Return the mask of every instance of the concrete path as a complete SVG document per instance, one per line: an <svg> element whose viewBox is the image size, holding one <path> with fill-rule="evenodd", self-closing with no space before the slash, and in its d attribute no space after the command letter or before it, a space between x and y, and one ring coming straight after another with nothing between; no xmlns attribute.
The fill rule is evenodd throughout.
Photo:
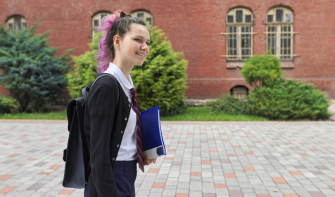
<svg viewBox="0 0 335 197"><path fill-rule="evenodd" d="M156 164L145 167L145 174L139 170L135 186L138 196L175 196L179 197L190 196L202 196L265 197L272 196L299 197L324 196L335 197L335 122L327 121L323 122L162 122L163 133L167 149L167 155L158 159ZM14 121L10 122L0 122L0 196L21 197L48 197L83 196L83 190L64 189L61 184L63 177L64 163L62 159L62 151L66 146L68 134L66 121L58 121L41 122L22 121Z"/></svg>

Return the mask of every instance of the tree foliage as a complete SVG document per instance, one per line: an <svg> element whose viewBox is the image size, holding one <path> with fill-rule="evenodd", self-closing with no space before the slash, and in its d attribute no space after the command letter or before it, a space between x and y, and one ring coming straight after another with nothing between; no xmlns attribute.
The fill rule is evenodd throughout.
<svg viewBox="0 0 335 197"><path fill-rule="evenodd" d="M11 97L6 97L0 96L0 113L11 113L18 112L20 105L18 101Z"/></svg>
<svg viewBox="0 0 335 197"><path fill-rule="evenodd" d="M67 74L68 84L67 88L69 92L70 95L73 99L81 97L82 95L81 91L83 87L90 87L97 76L96 69L96 63L97 65L96 59L97 59L96 55L98 52L98 43L102 34L99 32L100 33L95 33L91 43L89 43L89 47L91 50L86 52L83 54L79 56L73 56L74 68Z"/></svg>
<svg viewBox="0 0 335 197"><path fill-rule="evenodd" d="M223 94L215 101L210 104L212 108L212 112L213 112L216 114L225 113L223 114L238 115L247 114L248 112L248 104L247 100L238 99L233 96L229 94Z"/></svg>
<svg viewBox="0 0 335 197"><path fill-rule="evenodd" d="M303 82L298 82L294 80L290 80L278 79L271 83L266 86L259 87L252 91L248 98L249 102L249 109L252 114L261 116L276 120L288 120L307 119L312 120L327 119L331 115L328 110L330 103L325 97L323 93L315 89L313 84L307 84Z"/></svg>
<svg viewBox="0 0 335 197"><path fill-rule="evenodd" d="M158 105L162 116L172 115L183 112L186 108L185 101L186 77L187 78L186 70L188 62L183 59L183 53L173 51L171 44L164 35L163 31L155 27L151 27L148 25L151 41L149 54L142 66L135 66L131 74L134 85L137 89L137 98L142 111ZM86 86L90 87L96 76L95 68L96 66L96 55L98 52L98 44L101 34L96 34L89 46L91 50L86 52L82 55L73 58L75 64L74 68L67 76L69 83L68 89L72 98L77 98L81 96L81 89Z"/></svg>
<svg viewBox="0 0 335 197"><path fill-rule="evenodd" d="M245 60L245 64L242 68L242 72L241 73L244 77L247 83L252 86L256 87L260 85L265 85L272 82L280 77L283 73L280 66L281 62L280 61L277 57L270 54L270 52L268 52L263 55L255 55L253 56L249 59Z"/></svg>
<svg viewBox="0 0 335 197"><path fill-rule="evenodd" d="M20 111L27 111L27 112L44 110L51 102L55 101L62 92L63 88L68 84L64 74L68 71L70 59L67 56L71 50L67 50L59 57L53 56L58 49L59 48L51 48L47 43L48 39L47 37L50 32L46 32L42 34L34 36L36 30L41 19L30 28L31 29L26 28L20 31L18 30L9 30L0 24L0 69L4 69L0 76L0 82L10 91L10 95L20 103Z"/></svg>
<svg viewBox="0 0 335 197"><path fill-rule="evenodd" d="M172 115L180 113L186 109L185 100L186 81L187 77L186 70L188 63L183 57L183 52L173 52L173 50L170 42L161 30L156 27L152 27L148 25L149 29L151 42L150 47L150 52L143 65L141 66L136 66L131 73L134 85L137 89L137 97L142 111L150 108L159 105L162 116Z"/></svg>

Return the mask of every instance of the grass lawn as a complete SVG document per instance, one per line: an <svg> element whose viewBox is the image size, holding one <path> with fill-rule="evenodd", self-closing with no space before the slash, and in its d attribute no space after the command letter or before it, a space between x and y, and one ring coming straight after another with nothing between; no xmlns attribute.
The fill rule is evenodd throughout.
<svg viewBox="0 0 335 197"><path fill-rule="evenodd" d="M229 115L223 114L215 115L211 113L211 107L188 107L184 114L182 114L170 117L161 117L161 121L267 121L268 119L260 117L248 115ZM59 112L37 113L30 113L8 114L0 114L0 119L33 119L56 120L67 120L66 110Z"/></svg>
<svg viewBox="0 0 335 197"><path fill-rule="evenodd" d="M188 107L184 114L182 114L170 117L161 117L162 122L163 121L267 121L268 119L266 118L248 115L234 115L220 114L216 115L211 113L211 107Z"/></svg>
<svg viewBox="0 0 335 197"><path fill-rule="evenodd" d="M67 120L66 110L58 112L36 113L27 113L9 114L0 114L0 119L28 119L45 120Z"/></svg>

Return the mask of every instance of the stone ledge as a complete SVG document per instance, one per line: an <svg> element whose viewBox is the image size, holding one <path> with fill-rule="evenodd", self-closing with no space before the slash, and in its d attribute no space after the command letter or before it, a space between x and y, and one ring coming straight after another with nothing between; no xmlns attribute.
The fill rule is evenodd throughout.
<svg viewBox="0 0 335 197"><path fill-rule="evenodd" d="M202 99L204 100L198 99L186 99L185 102L186 105L189 106L204 106L205 104L215 100L216 99Z"/></svg>
<svg viewBox="0 0 335 197"><path fill-rule="evenodd" d="M226 65L227 68L241 68L246 64L243 62L227 62ZM294 68L294 63L292 62L281 62L281 66L279 67L284 68Z"/></svg>

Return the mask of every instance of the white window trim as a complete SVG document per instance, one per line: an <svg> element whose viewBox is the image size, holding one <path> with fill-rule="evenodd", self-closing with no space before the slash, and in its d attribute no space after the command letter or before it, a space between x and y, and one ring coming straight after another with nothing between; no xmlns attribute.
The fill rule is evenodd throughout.
<svg viewBox="0 0 335 197"><path fill-rule="evenodd" d="M138 12L139 13L143 13L143 18L141 18L145 23L147 18L151 18L151 26L153 26L154 22L152 14L148 12L143 10L138 10L140 11L131 12L130 16L131 15L133 17L137 17Z"/></svg>
<svg viewBox="0 0 335 197"><path fill-rule="evenodd" d="M222 35L226 35L226 55L222 55L220 56L225 58L229 61L243 61L243 58L247 56L251 57L253 54L253 35L258 33L254 32L253 31L253 12L245 8L243 8L237 7L239 8L234 8L228 11L226 17L226 32L220 34ZM250 40L251 44L250 51L251 51L250 55L243 55L243 57L242 56L242 46L240 46L242 37L242 34L249 34L250 36ZM237 55L229 55L229 35L237 35ZM236 12L237 10L241 10L243 11L242 22L236 22ZM250 32L241 32L242 27L247 27L251 28ZM251 15L251 22L246 23L245 20L245 16L247 15ZM236 33L232 33L228 31L230 27L236 27L237 29ZM233 16L233 23L228 23L228 16Z"/></svg>
<svg viewBox="0 0 335 197"><path fill-rule="evenodd" d="M269 41L268 42L269 34L274 34L274 32L269 32L268 29L270 27L275 27L276 29L276 44L277 46L275 51L277 51L273 55L277 56L278 59L283 60L292 61L294 57L298 56L300 55L296 55L293 53L294 47L294 43L293 38L294 40L294 34L298 34L298 32L294 32L294 16L293 11L287 8L283 7L276 7L269 10L266 15L266 22L267 20L266 27L266 33L265 31L266 37L266 50L269 50L269 45L271 48ZM290 27L291 31L286 33L286 34L290 34L291 39L290 42L290 54L281 54L281 46L280 41L282 37L282 30L281 32L282 27ZM278 9L284 10L283 11L283 21L281 22L277 22L276 15L276 13ZM291 21L289 22L284 22L287 14L291 14ZM268 15L272 15L273 17L272 22L268 22ZM291 56L288 58L281 58L284 56L289 56L287 55Z"/></svg>
<svg viewBox="0 0 335 197"><path fill-rule="evenodd" d="M28 28L28 24L27 21L24 17L20 16L14 16L10 17L6 22L6 25L9 30L9 24L12 24L12 30L15 30L15 18L19 17L20 19L21 17L21 25L20 23L21 27L21 31L24 27L23 28L23 23L27 23L26 24Z"/></svg>
<svg viewBox="0 0 335 197"><path fill-rule="evenodd" d="M111 15L111 13L109 12L100 12L98 13L97 13L93 16L91 21L92 29L92 37L93 37L97 29L97 28L101 26L101 20L102 22L101 17L101 15ZM99 24L98 26L94 26L94 20L99 20Z"/></svg>

